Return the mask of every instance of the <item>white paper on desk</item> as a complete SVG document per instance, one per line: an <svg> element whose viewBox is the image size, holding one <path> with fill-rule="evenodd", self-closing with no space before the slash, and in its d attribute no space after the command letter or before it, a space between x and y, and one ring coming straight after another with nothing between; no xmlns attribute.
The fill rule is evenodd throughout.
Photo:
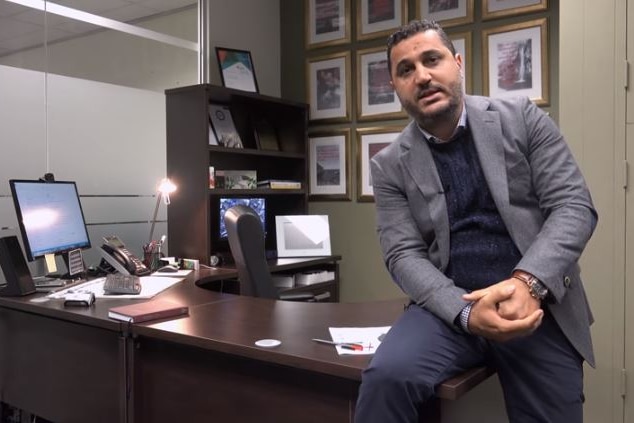
<svg viewBox="0 0 634 423"><path fill-rule="evenodd" d="M381 343L379 337L389 331L391 327L389 326L384 326L382 327L330 327L329 330L333 341L339 343L353 343L363 345L363 350L353 350L345 349L340 346L335 346L339 355L366 355L373 354Z"/></svg>
<svg viewBox="0 0 634 423"><path fill-rule="evenodd" d="M74 292L93 292L96 298L111 298L148 299L177 283L183 280L183 278L177 277L165 277L145 276L140 278L142 289L140 293L135 295L124 294L106 295L103 289L105 278L99 278L65 289L49 294L48 298L65 298L65 295Z"/></svg>

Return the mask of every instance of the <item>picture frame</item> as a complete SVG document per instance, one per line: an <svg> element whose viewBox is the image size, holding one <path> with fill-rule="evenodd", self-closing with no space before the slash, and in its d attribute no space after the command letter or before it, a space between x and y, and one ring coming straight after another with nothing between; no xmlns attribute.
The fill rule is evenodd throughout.
<svg viewBox="0 0 634 423"><path fill-rule="evenodd" d="M220 47L216 47L215 50L223 86L244 91L259 93L255 71L250 51Z"/></svg>
<svg viewBox="0 0 634 423"><path fill-rule="evenodd" d="M307 59L307 102L309 106L309 116L311 121L321 120L326 121L350 121L350 115L350 73L350 51L338 53Z"/></svg>
<svg viewBox="0 0 634 423"><path fill-rule="evenodd" d="M512 16L528 13L537 12L547 10L548 6L548 0L508 0L502 1L482 0L482 19L487 20Z"/></svg>
<svg viewBox="0 0 634 423"><path fill-rule="evenodd" d="M370 161L374 155L394 141L400 134L405 125L400 126L395 126L360 128L356 129L357 151L357 202L374 202L374 197L370 169Z"/></svg>
<svg viewBox="0 0 634 423"><path fill-rule="evenodd" d="M277 247L277 257L308 257L331 256L331 241L328 215L276 215L275 220Z"/></svg>
<svg viewBox="0 0 634 423"><path fill-rule="evenodd" d="M451 39L457 52L462 56L463 64L463 69L462 69L465 93L469 94L473 94L473 88L472 81L473 77L472 40L472 34L471 30L466 32L454 33L448 33L449 38Z"/></svg>
<svg viewBox="0 0 634 423"><path fill-rule="evenodd" d="M468 24L474 22L474 0L455 0L451 1L439 0L416 0L416 15L418 19L424 19L433 20L441 24L444 29L453 26Z"/></svg>
<svg viewBox="0 0 634 423"><path fill-rule="evenodd" d="M308 49L343 44L350 42L350 0L305 0L306 14L306 40L305 44Z"/></svg>
<svg viewBox="0 0 634 423"><path fill-rule="evenodd" d="M387 58L387 50L384 46L375 48L370 48L358 51L356 60L357 78L357 86L356 90L357 94L357 120L373 120L384 119L407 118L407 113L403 108L399 99L390 83L390 77Z"/></svg>
<svg viewBox="0 0 634 423"><path fill-rule="evenodd" d="M482 31L483 60L483 95L499 98L518 96L528 96L536 105L543 106L549 105L547 26L547 18L543 18L534 20L487 29Z"/></svg>
<svg viewBox="0 0 634 423"><path fill-rule="evenodd" d="M357 23L356 40L364 40L389 36L397 28L407 23L408 13L407 0L376 1L368 0L359 0L360 4L356 4L357 14Z"/></svg>
<svg viewBox="0 0 634 423"><path fill-rule="evenodd" d="M257 149L272 151L279 151L280 149L277 131L275 127L265 118L261 118L259 119L254 119L252 123L254 136L256 140Z"/></svg>
<svg viewBox="0 0 634 423"><path fill-rule="evenodd" d="M217 103L211 103L209 106L209 114L211 123L218 145L230 148L243 148L242 141L236 128L233 119L229 106Z"/></svg>
<svg viewBox="0 0 634 423"><path fill-rule="evenodd" d="M322 131L309 134L309 200L351 201L350 184L350 129L340 129L336 130Z"/></svg>

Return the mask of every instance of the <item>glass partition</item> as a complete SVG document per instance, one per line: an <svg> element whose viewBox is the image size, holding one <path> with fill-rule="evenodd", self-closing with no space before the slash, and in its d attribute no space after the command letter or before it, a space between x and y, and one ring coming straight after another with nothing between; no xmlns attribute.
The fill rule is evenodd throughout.
<svg viewBox="0 0 634 423"><path fill-rule="evenodd" d="M180 0L131 2L120 0L58 0L54 2L39 0L0 0L0 141L3 152L0 158L0 236L16 234L17 222L9 191L8 180L13 178L36 179L52 172L56 180L76 180L93 247L85 256L87 266L99 263L98 247L102 236L118 234L133 252L141 256L142 244L147 242L157 183L165 176L165 89L198 83L198 5L196 0ZM161 207L155 232L159 237L166 232L166 207ZM40 270L35 262L34 274Z"/></svg>

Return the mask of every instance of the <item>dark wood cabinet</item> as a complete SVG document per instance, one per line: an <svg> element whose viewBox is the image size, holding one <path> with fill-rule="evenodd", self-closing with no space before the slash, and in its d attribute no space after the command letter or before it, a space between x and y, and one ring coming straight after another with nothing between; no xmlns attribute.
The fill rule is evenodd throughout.
<svg viewBox="0 0 634 423"><path fill-rule="evenodd" d="M171 203L168 208L168 231L169 255L197 259L208 266L212 255L225 259L230 258L228 241L220 236L220 199L224 197L249 198L264 198L266 205L266 249L272 253L276 250L275 215L307 214L308 167L307 154L307 136L308 114L307 105L268 96L205 84L166 90L167 136L167 176L179 187L171 197ZM301 189L229 189L209 188L210 165L216 171L223 170L256 171L257 181L271 179L301 181ZM243 148L230 148L209 144L210 119L209 110L211 104L220 104L229 107L236 130L242 142ZM264 145L258 141L263 126L269 135L273 133L277 141L277 150L271 148L269 141Z"/></svg>

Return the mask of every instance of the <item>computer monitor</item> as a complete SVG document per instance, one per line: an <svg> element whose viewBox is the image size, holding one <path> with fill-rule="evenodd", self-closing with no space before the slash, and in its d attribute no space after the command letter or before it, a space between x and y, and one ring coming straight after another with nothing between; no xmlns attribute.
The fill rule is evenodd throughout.
<svg viewBox="0 0 634 423"><path fill-rule="evenodd" d="M59 254L64 255L72 250L90 248L91 246L77 189L75 182L63 181L17 180L9 180L10 186L19 225L27 257L30 262L42 256ZM68 266L67 257L64 258Z"/></svg>
<svg viewBox="0 0 634 423"><path fill-rule="evenodd" d="M229 198L220 198L219 205L219 239L227 239L227 232L224 220L224 216L227 210L232 207L239 204L249 206L256 212L259 217L263 230L266 235L266 203L265 198L236 198L233 197Z"/></svg>

